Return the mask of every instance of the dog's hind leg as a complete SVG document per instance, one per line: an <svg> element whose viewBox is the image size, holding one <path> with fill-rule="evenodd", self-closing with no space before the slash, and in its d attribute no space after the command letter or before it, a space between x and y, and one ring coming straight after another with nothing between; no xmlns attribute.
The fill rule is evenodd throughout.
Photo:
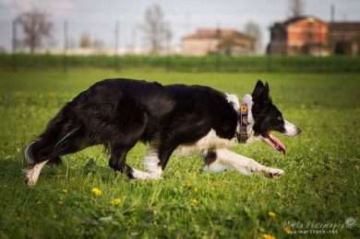
<svg viewBox="0 0 360 239"><path fill-rule="evenodd" d="M121 172L125 174L130 178L134 178L133 175L133 169L129 166L126 163L126 158L127 154L130 149L130 148L125 147L121 147L111 146L111 155L109 161L109 166L116 171L117 171Z"/></svg>
<svg viewBox="0 0 360 239"><path fill-rule="evenodd" d="M37 140L30 143L26 148L24 152L25 158L25 164L26 162L28 168L24 169L25 177L25 182L30 186L31 186L35 185L39 177L40 173L42 169L49 160L45 158L40 161L39 160L39 159L34 157L33 148L36 147L40 146L38 145L42 143L41 140Z"/></svg>
<svg viewBox="0 0 360 239"><path fill-rule="evenodd" d="M125 174L126 175L131 179L149 179L151 178L151 174L142 171L131 167L127 164L126 163L126 157L128 152L131 148L132 147L117 146L119 147L111 146L111 156L109 162L109 166L116 171L118 171Z"/></svg>
<svg viewBox="0 0 360 239"><path fill-rule="evenodd" d="M40 173L42 169L49 160L45 160L45 161L38 163L31 167L32 168L26 169L24 170L26 178L25 181L29 186L33 186L36 184L39 177Z"/></svg>
<svg viewBox="0 0 360 239"><path fill-rule="evenodd" d="M162 171L163 171L161 167L159 156L156 149L150 146L146 155L144 158L144 166L148 173L150 174L149 177L153 179L160 179L161 177Z"/></svg>
<svg viewBox="0 0 360 239"><path fill-rule="evenodd" d="M107 132L103 131L104 138L108 138L109 143L108 147L111 154L109 162L110 167L125 174L132 179L152 179L151 174L131 167L126 162L126 157L128 152L142 137L145 131L148 121L148 116L142 107L137 102L137 101L130 97L125 97L118 102L115 118L118 119L115 124L110 125L106 128L111 129L111 132Z"/></svg>
<svg viewBox="0 0 360 239"><path fill-rule="evenodd" d="M51 136L45 135L33 142L28 145L25 150L25 159L27 164L27 168L25 170L25 180L28 185L35 185L39 177L41 171L44 166L48 163L54 163L61 162L60 156L65 155L70 153L74 153L84 148L86 144L83 139L83 137L80 132L74 132L71 137L67 137L66 140L62 140L60 144L55 141Z"/></svg>

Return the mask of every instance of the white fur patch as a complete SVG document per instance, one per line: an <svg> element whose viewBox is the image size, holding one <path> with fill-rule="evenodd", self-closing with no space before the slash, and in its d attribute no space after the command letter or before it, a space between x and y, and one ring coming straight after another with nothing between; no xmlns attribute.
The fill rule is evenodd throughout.
<svg viewBox="0 0 360 239"><path fill-rule="evenodd" d="M255 123L253 118L252 111L253 102L252 97L250 94L245 94L243 98L242 102L247 104L248 108L248 123L247 130L249 137L246 143L249 143L253 141L254 140L252 136L253 136L253 127Z"/></svg>
<svg viewBox="0 0 360 239"><path fill-rule="evenodd" d="M132 176L136 179L138 179L145 180L150 178L150 174L146 172L133 168L132 169L133 171Z"/></svg>
<svg viewBox="0 0 360 239"><path fill-rule="evenodd" d="M284 124L285 132L284 134L288 136L294 136L298 134L298 130L296 126L288 121L286 119L285 122L285 126Z"/></svg>
<svg viewBox="0 0 360 239"><path fill-rule="evenodd" d="M236 111L238 111L240 107L240 105L238 97L234 94L226 94L226 98L229 103L233 106Z"/></svg>
<svg viewBox="0 0 360 239"><path fill-rule="evenodd" d="M237 154L229 150L225 149L219 149L217 150L216 151L217 159L222 163L229 166L230 167L245 175L250 175L255 171L259 171L264 167L253 160Z"/></svg>
<svg viewBox="0 0 360 239"><path fill-rule="evenodd" d="M153 179L161 179L162 169L159 165L160 160L159 159L156 152L155 153L154 149L150 148L148 151L148 153L144 158L144 166L146 170L146 172L133 168L133 177L136 179L144 180Z"/></svg>
<svg viewBox="0 0 360 239"><path fill-rule="evenodd" d="M156 152L155 152L151 149L148 154L144 158L144 166L145 168L153 178L161 178L162 170L161 166L159 165L160 161Z"/></svg>
<svg viewBox="0 0 360 239"><path fill-rule="evenodd" d="M134 179L146 180L155 179L161 179L161 176L159 175L154 174L147 172L142 171L134 168L132 168L133 172L132 177L133 175Z"/></svg>
<svg viewBox="0 0 360 239"><path fill-rule="evenodd" d="M211 129L208 133L207 135L206 135L195 143L191 145L182 145L177 148L175 152L175 154L182 156L184 156L189 155L194 153L197 154L204 154L209 150L207 149L216 148L228 148L234 146L236 143L236 139L234 138L230 140L219 137L216 133L215 130Z"/></svg>
<svg viewBox="0 0 360 239"><path fill-rule="evenodd" d="M26 178L26 181L29 186L33 186L36 185L38 179L42 169L49 160L46 160L42 162L34 165L32 168L24 170Z"/></svg>

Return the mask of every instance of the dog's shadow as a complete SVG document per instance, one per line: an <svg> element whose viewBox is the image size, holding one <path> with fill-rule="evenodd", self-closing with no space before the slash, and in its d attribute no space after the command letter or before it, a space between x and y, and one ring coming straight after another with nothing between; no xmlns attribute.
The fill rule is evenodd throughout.
<svg viewBox="0 0 360 239"><path fill-rule="evenodd" d="M17 157L13 158L9 158L11 159L4 158L0 158L0 185L11 185L15 183L24 182L24 175L22 169L23 171L24 166L23 161Z"/></svg>

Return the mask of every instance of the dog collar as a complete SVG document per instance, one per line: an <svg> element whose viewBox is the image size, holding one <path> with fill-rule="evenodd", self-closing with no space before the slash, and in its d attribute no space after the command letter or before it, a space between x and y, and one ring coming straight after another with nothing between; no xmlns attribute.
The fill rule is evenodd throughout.
<svg viewBox="0 0 360 239"><path fill-rule="evenodd" d="M238 141L241 143L246 143L247 139L249 138L248 131L247 129L249 124L248 119L248 114L249 108L247 103L241 103L239 110L240 115L239 116L239 121L240 129L238 133L237 134Z"/></svg>

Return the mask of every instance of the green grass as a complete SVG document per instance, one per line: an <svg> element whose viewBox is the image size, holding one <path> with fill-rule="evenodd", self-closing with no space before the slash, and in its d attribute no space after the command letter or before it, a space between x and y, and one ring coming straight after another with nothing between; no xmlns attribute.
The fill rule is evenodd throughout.
<svg viewBox="0 0 360 239"><path fill-rule="evenodd" d="M129 72L118 72L102 69L80 69L72 70L66 74L49 69L41 70L0 71L0 238L165 238L262 238L266 234L282 238L292 238L282 229L290 223L291 230L301 236L301 225L303 230L318 230L322 227L337 226L331 235L328 228L318 236L313 232L302 237L351 238L360 236L360 96L360 74L234 74L141 72L140 70ZM259 176L247 177L232 171L216 174L199 172L202 166L202 159L196 156L184 158L172 157L161 181L130 181L122 175L116 174L107 166L107 156L100 147L88 149L77 154L64 157L65 164L58 168L45 167L36 187L30 188L24 184L21 172L23 165L22 148L32 139L43 130L46 124L64 103L96 81L108 77L116 76L142 78L159 81L165 84L173 83L200 84L209 85L223 91L236 93L240 96L251 91L258 77L269 82L273 99L288 119L303 129L301 137L293 139L281 137L288 148L287 156L282 156L261 142L247 147L237 146L235 151L255 159L265 165L285 169L285 176L272 181ZM131 165L141 168L146 146L138 144L127 157ZM358 221L354 227L349 227L343 222L351 217ZM91 190L96 186L104 193L96 197ZM118 198L117 205L113 205L111 201ZM95 164L88 164L90 158L94 159Z"/></svg>
<svg viewBox="0 0 360 239"><path fill-rule="evenodd" d="M61 70L85 67L92 67L112 69L140 69L140 71L158 69L165 69L169 71L186 72L283 72L342 72L346 73L353 72L360 72L360 57L339 56L321 57L297 56L298 57L275 56L219 56L213 55L202 57L188 57L176 55L166 56L134 56L128 55L116 57L103 55L83 56L69 56L65 57L61 55L40 55L18 54L13 55L7 54L0 54L0 69L33 69L56 68Z"/></svg>

